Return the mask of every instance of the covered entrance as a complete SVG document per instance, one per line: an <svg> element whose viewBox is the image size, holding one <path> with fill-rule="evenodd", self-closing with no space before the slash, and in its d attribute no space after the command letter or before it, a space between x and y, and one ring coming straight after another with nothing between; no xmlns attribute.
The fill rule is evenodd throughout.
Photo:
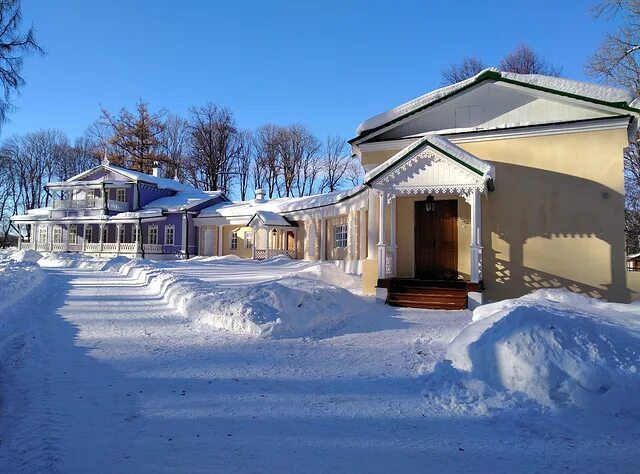
<svg viewBox="0 0 640 474"><path fill-rule="evenodd" d="M426 201L415 201L415 220L414 231L415 253L415 277L421 279L444 280L458 280L458 232L457 221L458 215L457 200L441 200L427 199Z"/></svg>
<svg viewBox="0 0 640 474"><path fill-rule="evenodd" d="M481 201L483 193L493 190L494 166L478 158L438 135L428 135L420 139L365 175L365 182L378 196L379 209L369 208L369 215L377 215L377 256L378 281L376 294L388 303L414 307L455 308L465 307L471 293L480 301L482 284ZM405 210L402 219L398 218L398 201L409 197L413 202L409 216ZM470 207L463 210L468 219L461 223L459 205L465 206L465 202ZM398 275L398 254L402 255L402 273ZM460 264L459 255L461 247L467 260Z"/></svg>

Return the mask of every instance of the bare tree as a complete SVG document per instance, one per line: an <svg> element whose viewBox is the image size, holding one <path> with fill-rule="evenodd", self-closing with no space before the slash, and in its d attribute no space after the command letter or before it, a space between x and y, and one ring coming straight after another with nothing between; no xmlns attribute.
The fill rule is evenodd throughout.
<svg viewBox="0 0 640 474"><path fill-rule="evenodd" d="M349 169L352 160L348 149L346 140L339 136L328 136L324 144L323 179L321 187L321 192L332 192L338 190Z"/></svg>
<svg viewBox="0 0 640 474"><path fill-rule="evenodd" d="M444 85L455 84L471 77L477 74L487 67L481 60L474 56L466 56L460 64L453 64L442 71L442 79Z"/></svg>
<svg viewBox="0 0 640 474"><path fill-rule="evenodd" d="M161 138L164 128L163 118L167 111L163 110L156 113L150 113L147 102L139 101L133 113L124 108L115 116L102 107L102 118L103 124L110 126L111 134L110 143L122 154L111 155L110 159L117 163L141 172L149 172L156 162L166 160L160 151ZM119 161L124 158L123 162Z"/></svg>
<svg viewBox="0 0 640 474"><path fill-rule="evenodd" d="M23 58L32 53L44 53L36 41L34 31L32 27L25 32L21 31L22 16L20 0L1 0L0 5L0 80L4 94L4 99L0 101L0 124L5 123L8 113L11 109L11 95L26 83L22 76Z"/></svg>
<svg viewBox="0 0 640 474"><path fill-rule="evenodd" d="M188 165L188 178L194 186L204 189L215 190L221 190L226 193L230 192L232 181L235 173L234 169L240 146L239 133L231 110L208 102L205 106L191 108L189 126L191 137L191 155Z"/></svg>
<svg viewBox="0 0 640 474"><path fill-rule="evenodd" d="M636 0L605 0L595 6L592 10L593 15L611 20L620 16L620 25L616 31L606 35L600 46L587 63L586 70L589 75L611 84L625 88L633 92L636 97L640 95L640 3ZM640 134L636 133L634 140L624 152L625 178L625 215L627 251L633 253L640 251Z"/></svg>
<svg viewBox="0 0 640 474"><path fill-rule="evenodd" d="M561 69L552 65L536 53L527 44L521 44L503 58L499 64L498 68L503 71L524 74L539 74L553 76L560 76Z"/></svg>
<svg viewBox="0 0 640 474"><path fill-rule="evenodd" d="M237 161L237 172L239 192L241 200L246 200L247 198L253 160L253 138L251 132L246 130L239 133L239 143Z"/></svg>
<svg viewBox="0 0 640 474"><path fill-rule="evenodd" d="M278 148L278 139L281 127L271 124L261 126L257 129L254 135L254 152L255 154L253 172L254 188L266 188L267 197L273 197L277 188L280 171L280 164Z"/></svg>
<svg viewBox="0 0 640 474"><path fill-rule="evenodd" d="M184 163L190 136L188 122L180 117L173 115L169 115L166 120L160 138L161 153L165 157L166 163L166 175L172 177L176 176L180 179L184 179L183 161Z"/></svg>

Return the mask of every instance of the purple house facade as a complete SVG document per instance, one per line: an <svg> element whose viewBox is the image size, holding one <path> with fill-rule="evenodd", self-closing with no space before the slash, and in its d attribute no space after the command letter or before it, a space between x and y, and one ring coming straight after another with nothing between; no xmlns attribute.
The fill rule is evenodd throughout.
<svg viewBox="0 0 640 474"><path fill-rule="evenodd" d="M220 192L203 191L162 176L159 168L154 168L153 176L146 174L104 163L62 182L51 182L45 187L52 198L53 206L29 210L26 214L13 216L11 220L20 233L19 248L50 252L74 252L108 256L119 255L160 259L173 258L188 258L197 254L198 241L193 220L202 209L228 199Z"/></svg>

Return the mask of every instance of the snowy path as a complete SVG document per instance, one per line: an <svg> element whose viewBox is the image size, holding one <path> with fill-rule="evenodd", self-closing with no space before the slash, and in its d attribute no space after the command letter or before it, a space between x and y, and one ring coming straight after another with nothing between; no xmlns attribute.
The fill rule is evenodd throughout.
<svg viewBox="0 0 640 474"><path fill-rule="evenodd" d="M634 472L640 465L640 430L634 421L616 420L605 425L588 420L547 417L457 417L429 404L421 394L424 385L418 376L442 358L444 347L470 319L467 312L427 312L381 307L380 313L353 321L324 339L256 339L213 331L199 331L136 282L114 273L73 270L47 270L48 280L21 305L7 309L2 316L0 339L2 405L0 409L0 467L2 472L167 472L348 471L366 472L451 471L483 472L493 468L503 472L600 471Z"/></svg>

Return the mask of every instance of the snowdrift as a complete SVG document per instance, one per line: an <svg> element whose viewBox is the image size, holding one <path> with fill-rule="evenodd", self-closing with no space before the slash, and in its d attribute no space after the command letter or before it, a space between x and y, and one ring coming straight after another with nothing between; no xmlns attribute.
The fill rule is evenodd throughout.
<svg viewBox="0 0 640 474"><path fill-rule="evenodd" d="M34 263L42 258L42 254L34 250L28 249L30 250L23 250L17 251L8 256L10 259L17 262L30 262Z"/></svg>
<svg viewBox="0 0 640 474"><path fill-rule="evenodd" d="M451 390L466 389L468 400L477 403L488 402L489 408L525 400L531 401L545 408L579 407L610 414L640 416L640 306L606 303L564 290L540 290L524 297L479 307L474 313L473 322L462 331L448 347L447 357L452 367L443 364L435 375L448 383Z"/></svg>
<svg viewBox="0 0 640 474"><path fill-rule="evenodd" d="M45 276L44 272L39 266L27 259L34 256L25 256L26 261L18 261L11 259L0 262L0 310L1 310L18 301L42 282Z"/></svg>
<svg viewBox="0 0 640 474"><path fill-rule="evenodd" d="M236 286L221 285L173 273L170 264L139 259L131 261L121 266L120 273L145 283L153 293L162 297L167 303L198 325L204 328L222 329L242 334L277 337L298 337L316 334L331 328L352 315L363 310L363 300L347 290L319 280L292 276L285 277L272 281Z"/></svg>
<svg viewBox="0 0 640 474"><path fill-rule="evenodd" d="M91 270L107 270L111 268L118 268L131 260L128 257L120 256L112 258L93 257L76 253L49 253L36 260L41 267L46 268L73 268Z"/></svg>

